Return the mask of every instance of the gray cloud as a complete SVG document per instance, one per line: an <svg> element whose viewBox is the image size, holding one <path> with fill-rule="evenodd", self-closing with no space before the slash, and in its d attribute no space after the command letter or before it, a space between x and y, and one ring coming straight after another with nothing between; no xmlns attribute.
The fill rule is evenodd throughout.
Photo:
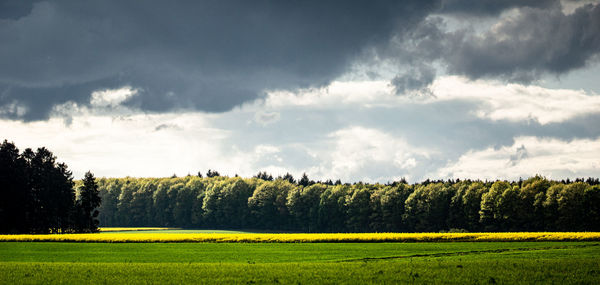
<svg viewBox="0 0 600 285"><path fill-rule="evenodd" d="M4 6L12 6L1 14L4 20L0 26L0 88L0 107L16 101L30 110L21 118L27 120L45 119L53 105L71 101L83 104L88 102L91 91L128 85L140 90L138 95L125 103L147 111L162 111L184 108L215 112L224 111L260 95L266 89L291 89L325 84L343 73L351 62L369 46L388 41L392 33L398 33L398 26L407 31L439 6L435 1L381 1L187 1L174 3L159 1L132 2L126 1L61 1L13 4L18 2L2 2Z"/></svg>
<svg viewBox="0 0 600 285"><path fill-rule="evenodd" d="M394 87L397 94L401 94L410 93L416 92L422 94L428 94L432 93L427 88L433 81L435 79L436 73L435 69L428 65L423 64L419 64L408 69L405 73L397 75L391 82Z"/></svg>
<svg viewBox="0 0 600 285"><path fill-rule="evenodd" d="M53 106L71 101L83 106L88 105L92 91L118 88L127 85L139 91L122 104L149 112L162 112L180 109L221 112L255 99L267 90L323 86L348 71L353 63L376 58L392 62L405 71L391 81L399 93L425 90L439 72L438 65L446 69L447 73L465 75L471 78L499 78L528 83L544 74L563 74L594 62L600 51L600 4L586 5L567 15L562 12L560 2L554 0L504 1L442 0L418 1L237 1L186 1L175 4L158 1L146 1L142 4L126 1L9 1L0 2L0 110L0 117L27 121L47 119ZM480 36L469 30L448 31L441 16L464 17L477 26L479 16L496 16L509 8L519 8L519 14Z"/></svg>
<svg viewBox="0 0 600 285"><path fill-rule="evenodd" d="M455 34L449 35L448 43L451 47L443 57L450 73L467 75L471 78L490 77L499 77L514 81L527 82L538 79L543 74L555 74L559 75L574 69L583 67L595 60L600 52L600 4L590 4L579 8L572 14L565 15L562 11L560 5L554 5L551 9L523 8L518 15L504 20L493 29L481 36L467 34L463 35Z"/></svg>
<svg viewBox="0 0 600 285"><path fill-rule="evenodd" d="M169 129L174 130L181 130L183 129L179 126L175 124L160 124L155 127L154 131L169 130Z"/></svg>
<svg viewBox="0 0 600 285"><path fill-rule="evenodd" d="M517 148L515 154L511 155L509 159L508 165L510 166L514 166L518 164L519 162L528 157L528 152L524 145L521 145L521 146Z"/></svg>
<svg viewBox="0 0 600 285"><path fill-rule="evenodd" d="M507 9L521 7L548 7L557 3L557 0L443 0L440 12L444 13L464 15L485 16L495 16Z"/></svg>
<svg viewBox="0 0 600 285"><path fill-rule="evenodd" d="M18 19L23 16L25 16L30 13L33 6L33 3L38 1L22 0L4 0L0 2L0 19Z"/></svg>
<svg viewBox="0 0 600 285"><path fill-rule="evenodd" d="M272 112L260 111L255 114L255 121L260 124L264 126L277 121L280 119L280 113L278 112Z"/></svg>
<svg viewBox="0 0 600 285"><path fill-rule="evenodd" d="M436 73L421 67L431 67L433 62L444 68L448 74L464 75L472 79L485 78L499 79L522 83L529 83L547 75L559 76L573 70L586 67L597 62L600 54L600 3L583 5L570 14L565 14L559 1L488 1L448 0L442 3L442 8L416 25L413 29L394 36L389 45L380 46L377 52L377 56L391 60L406 72L399 75L391 81L400 93L406 89L411 89L412 84L425 86L434 79ZM519 8L515 14L500 18L496 24L487 31L476 31L482 20L464 15L485 16L494 16L509 8ZM450 31L445 20L449 15L460 22L469 23L470 28L457 29Z"/></svg>

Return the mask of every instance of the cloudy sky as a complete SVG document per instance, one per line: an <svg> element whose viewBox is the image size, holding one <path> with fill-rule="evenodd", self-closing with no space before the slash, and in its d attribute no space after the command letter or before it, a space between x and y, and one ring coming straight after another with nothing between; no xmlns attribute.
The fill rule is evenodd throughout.
<svg viewBox="0 0 600 285"><path fill-rule="evenodd" d="M336 1L128 1L38 1L0 0L0 138L15 142L19 148L46 146L80 178L87 169L103 177L160 177L218 170L221 174L251 176L262 170L277 176L289 172L298 177L305 171L312 179L341 179L345 181L387 182L404 177L411 182L442 178L516 179L540 174L553 179L600 176L600 1L542 0Z"/></svg>

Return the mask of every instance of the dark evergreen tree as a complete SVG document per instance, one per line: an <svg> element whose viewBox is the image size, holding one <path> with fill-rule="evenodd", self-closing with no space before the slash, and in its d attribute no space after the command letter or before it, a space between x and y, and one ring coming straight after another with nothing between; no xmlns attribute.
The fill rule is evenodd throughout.
<svg viewBox="0 0 600 285"><path fill-rule="evenodd" d="M32 200L32 224L33 222L32 232L39 233L59 233L68 231L72 224L71 215L75 205L75 193L73 187L74 185L71 172L67 168L65 164L60 164L56 163L56 157L48 150L42 147L37 149L35 153L30 149L26 149L23 154L28 165L29 186L31 190Z"/></svg>
<svg viewBox="0 0 600 285"><path fill-rule="evenodd" d="M306 173L303 173L302 177L301 178L298 182L298 185L303 186L305 187L310 185L311 184L309 179Z"/></svg>
<svg viewBox="0 0 600 285"><path fill-rule="evenodd" d="M215 170L213 170L209 169L206 174L207 177L216 177L220 176L219 172L218 172Z"/></svg>
<svg viewBox="0 0 600 285"><path fill-rule="evenodd" d="M258 172L258 174L253 177L255 178L267 181L273 181L273 176L265 171L263 172Z"/></svg>
<svg viewBox="0 0 600 285"><path fill-rule="evenodd" d="M24 150L21 155L15 146L5 140L0 146L0 194L2 198L0 202L0 232L7 233L62 233L78 231L77 221L75 195L73 177L65 163L56 163L56 157L46 148L38 148L36 152L29 149Z"/></svg>
<svg viewBox="0 0 600 285"><path fill-rule="evenodd" d="M13 144L5 140L0 146L0 232L5 233L12 233L27 232L30 227L30 222L27 218L31 209L31 192L27 184L28 180L26 176L26 165L25 161L19 154L19 149Z"/></svg>
<svg viewBox="0 0 600 285"><path fill-rule="evenodd" d="M286 173L282 178L283 180L287 180L289 183L294 184L297 182L295 180L291 173Z"/></svg>
<svg viewBox="0 0 600 285"><path fill-rule="evenodd" d="M97 218L99 213L97 209L101 203L101 199L99 195L98 185L97 184L95 178L92 173L89 171L84 174L83 185L79 189L79 196L78 205L81 209L82 218L82 231L87 232L97 232L99 222Z"/></svg>

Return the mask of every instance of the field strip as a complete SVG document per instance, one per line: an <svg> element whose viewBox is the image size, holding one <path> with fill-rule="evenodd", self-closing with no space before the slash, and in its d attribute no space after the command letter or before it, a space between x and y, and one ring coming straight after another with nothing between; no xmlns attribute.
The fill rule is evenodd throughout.
<svg viewBox="0 0 600 285"><path fill-rule="evenodd" d="M334 262L352 262L385 260L398 259L410 258L429 257L440 257L453 256L468 255L477 254L496 253L530 251L536 251L557 249L583 248L600 246L600 244L594 243L596 244L577 245L549 247L531 248L522 248L502 249L480 250L469 251L453 252L436 253L428 254L419 254L398 256L376 257L370 257L340 260Z"/></svg>
<svg viewBox="0 0 600 285"><path fill-rule="evenodd" d="M283 233L277 234L253 233L147 233L142 231L138 233L66 234L14 235L0 235L0 241L9 242L90 242L123 243L131 242L138 243L167 242L202 242L225 243L237 242L250 243L331 243L340 242L344 243L361 242L484 242L512 242L535 241L600 241L600 232L526 232L504 233L303 233L295 234Z"/></svg>
<svg viewBox="0 0 600 285"><path fill-rule="evenodd" d="M98 231L106 233L113 232L122 232L126 231L128 232L133 231L138 232L143 231L147 231L168 230L180 230L181 228L160 227L100 227Z"/></svg>

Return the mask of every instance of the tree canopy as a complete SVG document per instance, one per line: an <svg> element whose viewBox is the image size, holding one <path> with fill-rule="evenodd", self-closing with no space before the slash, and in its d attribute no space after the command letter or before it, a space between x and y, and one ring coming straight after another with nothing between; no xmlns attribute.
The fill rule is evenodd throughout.
<svg viewBox="0 0 600 285"><path fill-rule="evenodd" d="M401 181L385 184L368 184L362 183L348 184L315 182L305 184L307 177L293 184L287 176L270 180L268 174L261 172L256 177L247 178L219 176L207 177L190 176L175 178L98 178L100 195L104 201L100 208L100 224L104 226L161 226L207 228L258 229L315 232L367 232L464 231L591 231L600 230L600 187L594 179L571 181L554 181L538 176L520 182L500 181L428 181L412 184ZM144 197L144 202L137 201L134 197ZM146 214L148 218L132 218Z"/></svg>

